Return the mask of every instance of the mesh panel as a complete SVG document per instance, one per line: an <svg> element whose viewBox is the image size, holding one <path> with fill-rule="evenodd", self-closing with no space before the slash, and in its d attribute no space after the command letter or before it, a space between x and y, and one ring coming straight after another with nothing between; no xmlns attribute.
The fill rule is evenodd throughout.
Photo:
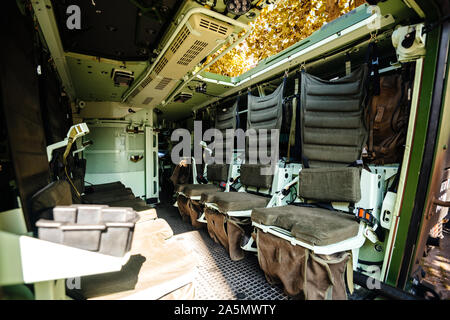
<svg viewBox="0 0 450 320"><path fill-rule="evenodd" d="M326 166L345 166L360 158L362 150L367 138L367 132L362 117L365 97L364 82L367 72L367 67L365 64L349 75L333 81L327 81L303 72L301 78L301 107L302 117L301 122L303 155L308 158L311 167Z"/></svg>

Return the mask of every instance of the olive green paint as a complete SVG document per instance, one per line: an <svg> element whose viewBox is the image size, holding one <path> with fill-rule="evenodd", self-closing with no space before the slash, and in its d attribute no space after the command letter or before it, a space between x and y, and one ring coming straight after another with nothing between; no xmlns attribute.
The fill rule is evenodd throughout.
<svg viewBox="0 0 450 320"><path fill-rule="evenodd" d="M147 62L125 62L101 58L85 55L73 53L66 53L66 58L71 77L78 99L88 101L121 101L121 97L128 87L115 86L111 74L113 69L125 70L134 72L135 79L144 71L148 64Z"/></svg>
<svg viewBox="0 0 450 320"><path fill-rule="evenodd" d="M400 213L400 219L386 281L391 285L396 285L404 252L407 237L417 188L425 145L433 91L437 56L437 51L439 44L439 39L440 29L438 28L427 34L426 56L424 60L424 66L419 105L417 115L414 136L405 189L404 190L403 201Z"/></svg>

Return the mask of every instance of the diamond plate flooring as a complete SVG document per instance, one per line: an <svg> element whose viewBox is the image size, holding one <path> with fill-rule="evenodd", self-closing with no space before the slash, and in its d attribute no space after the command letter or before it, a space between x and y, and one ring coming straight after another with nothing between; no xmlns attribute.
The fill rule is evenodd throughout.
<svg viewBox="0 0 450 320"><path fill-rule="evenodd" d="M256 255L249 253L242 261L232 261L229 257L227 252L221 245L214 242L209 236L206 229L198 230L192 227L189 223L182 221L177 208L170 205L161 205L156 207L157 211L158 217L166 220L173 230L176 237L183 238L191 243L194 251L197 255L199 261L198 272L196 276L196 290L197 299L202 300L284 300L290 298L283 293L281 286L273 286L267 283L263 272L259 267L258 261Z"/></svg>

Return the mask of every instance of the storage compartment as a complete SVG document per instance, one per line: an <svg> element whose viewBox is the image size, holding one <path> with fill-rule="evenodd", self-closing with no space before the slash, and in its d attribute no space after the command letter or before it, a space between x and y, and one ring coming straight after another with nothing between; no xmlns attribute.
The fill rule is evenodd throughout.
<svg viewBox="0 0 450 320"><path fill-rule="evenodd" d="M207 229L210 236L216 243L220 243L228 252L231 260L236 261L242 260L245 256L245 253L241 247L245 234L245 230L249 227L251 222L247 220L239 220L228 217L221 213L206 207L205 210L205 218L207 221Z"/></svg>
<svg viewBox="0 0 450 320"><path fill-rule="evenodd" d="M113 207L93 205L73 205L69 206L55 207L53 211L54 216L54 220L49 220L41 219L35 224L38 228L38 236L40 239L82 249L120 257L130 250L133 237L134 227L138 217L134 210L130 208Z"/></svg>
<svg viewBox="0 0 450 320"><path fill-rule="evenodd" d="M293 297L308 300L347 300L347 287L352 294L353 290L353 281L352 256L350 252L341 252L330 255L319 255L308 249L297 245L292 245L289 241L259 230L258 229L257 234L258 260L268 282L271 284L281 283L286 294Z"/></svg>
<svg viewBox="0 0 450 320"><path fill-rule="evenodd" d="M182 195L178 195L177 200L177 204L179 212L184 221L190 222L194 228L204 228L205 224L196 220L202 215L204 209L202 204L200 204L198 200L193 200L189 198Z"/></svg>

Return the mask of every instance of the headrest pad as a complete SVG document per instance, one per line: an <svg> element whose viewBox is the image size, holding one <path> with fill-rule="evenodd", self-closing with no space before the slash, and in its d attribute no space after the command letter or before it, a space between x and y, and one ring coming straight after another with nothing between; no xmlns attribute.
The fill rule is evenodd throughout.
<svg viewBox="0 0 450 320"><path fill-rule="evenodd" d="M299 182L298 195L304 199L308 199L328 202L332 201L345 202L358 202L361 197L361 188L360 183L361 169L356 167L345 167L343 168L305 168L300 171L299 176Z"/></svg>

